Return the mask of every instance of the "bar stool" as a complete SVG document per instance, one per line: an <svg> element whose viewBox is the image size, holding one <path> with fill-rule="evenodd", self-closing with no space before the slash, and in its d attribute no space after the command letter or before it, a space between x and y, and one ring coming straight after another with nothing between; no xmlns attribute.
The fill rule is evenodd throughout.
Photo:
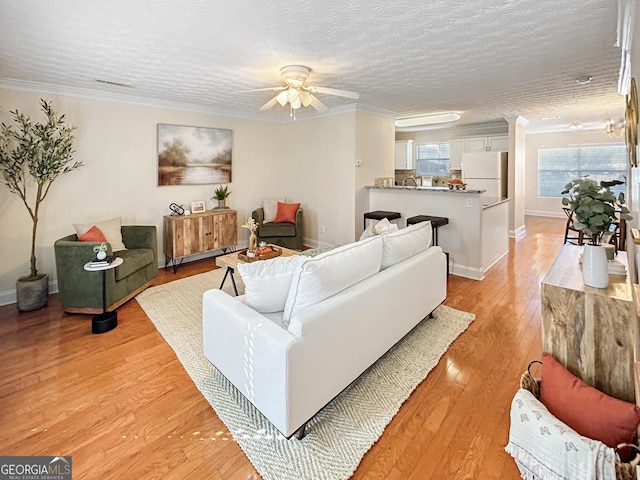
<svg viewBox="0 0 640 480"><path fill-rule="evenodd" d="M408 218L406 222L407 226L423 222L429 221L431 222L433 241L433 245L438 245L438 228L446 225L449 223L449 219L446 217L423 215L419 215ZM444 252L446 256L447 270L447 275L449 275L449 252Z"/></svg>
<svg viewBox="0 0 640 480"><path fill-rule="evenodd" d="M366 227L367 219L376 220L381 220L385 218L389 220L389 221L402 218L399 212L386 211L382 211L378 210L379 211L375 211L364 213L364 230Z"/></svg>
<svg viewBox="0 0 640 480"><path fill-rule="evenodd" d="M408 218L406 222L407 226L423 222L430 221L431 223L433 235L433 245L438 245L438 227L444 226L449 223L449 219L446 217L433 216L423 215L418 215L413 217Z"/></svg>

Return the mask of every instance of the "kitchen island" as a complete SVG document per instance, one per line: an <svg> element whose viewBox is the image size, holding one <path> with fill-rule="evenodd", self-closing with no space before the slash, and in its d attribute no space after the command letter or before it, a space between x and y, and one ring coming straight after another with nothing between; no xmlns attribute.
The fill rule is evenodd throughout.
<svg viewBox="0 0 640 480"><path fill-rule="evenodd" d="M369 193L369 211L380 210L401 212L402 218L398 221L401 228L405 227L407 218L417 215L427 215L447 217L450 223L438 230L438 242L445 252L449 252L451 273L461 276L478 280L482 280L486 271L508 252L508 203L510 199L486 197L484 190L451 190L447 187L406 187L402 186L384 187L367 186Z"/></svg>

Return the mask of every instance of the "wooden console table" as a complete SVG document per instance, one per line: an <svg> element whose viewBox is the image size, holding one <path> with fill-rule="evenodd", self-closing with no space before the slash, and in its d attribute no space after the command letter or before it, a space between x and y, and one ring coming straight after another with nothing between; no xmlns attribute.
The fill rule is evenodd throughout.
<svg viewBox="0 0 640 480"><path fill-rule="evenodd" d="M634 360L634 349L637 333L637 314L633 296L633 287L628 276L610 275L608 289L598 289L584 285L579 257L582 247L565 244L541 284L542 308L542 350L551 354L570 371L588 384L611 396L635 403ZM626 252L618 252L617 260L627 265Z"/></svg>
<svg viewBox="0 0 640 480"><path fill-rule="evenodd" d="M220 209L185 215L169 215L163 217L164 241L165 269L168 264L173 263L174 274L179 264L175 262L187 256L235 246L237 242L237 211L229 209Z"/></svg>

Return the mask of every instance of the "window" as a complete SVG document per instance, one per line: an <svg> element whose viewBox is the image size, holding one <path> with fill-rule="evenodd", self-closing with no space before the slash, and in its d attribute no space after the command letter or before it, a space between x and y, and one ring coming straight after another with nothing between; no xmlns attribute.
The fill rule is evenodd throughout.
<svg viewBox="0 0 640 480"><path fill-rule="evenodd" d="M429 144L419 144L416 148L416 175L448 176L450 164L450 152L448 143L433 143Z"/></svg>
<svg viewBox="0 0 640 480"><path fill-rule="evenodd" d="M586 176L597 182L611 180L619 180L624 182L627 169L627 153L625 145L604 145L600 146L584 146L561 148L542 148L538 150L538 197L561 197L565 186L569 182ZM617 186L610 190L617 196L619 192L626 192L626 184Z"/></svg>

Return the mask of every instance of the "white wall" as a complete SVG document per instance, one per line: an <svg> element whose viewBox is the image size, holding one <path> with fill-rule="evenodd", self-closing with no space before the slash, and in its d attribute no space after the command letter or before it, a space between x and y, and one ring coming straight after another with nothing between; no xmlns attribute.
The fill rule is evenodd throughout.
<svg viewBox="0 0 640 480"><path fill-rule="evenodd" d="M305 209L305 240L308 245L343 243L353 241L355 209L355 127L357 114L353 112L284 124L277 124L170 109L4 89L0 89L0 122L11 122L9 111L16 109L34 118L40 118L39 101L41 97L52 101L54 110L65 114L69 123L76 126L74 146L76 159L84 162L85 166L56 180L42 206L36 248L39 271L50 274L52 292L57 290L53 241L73 232L72 223L86 223L121 216L124 224L157 225L161 260L162 220L171 201L188 205L195 200L207 200L207 209L212 207L210 200L216 185L157 186L156 128L158 123L233 129L233 168L228 205L238 211L238 220L241 225L263 198L285 197L289 201L300 202ZM15 302L15 280L29 271L31 221L21 201L4 186L0 186L0 304ZM248 242L248 230L238 227L239 244ZM382 150L393 151L393 135ZM376 143L380 132L376 130L370 136ZM319 234L317 227L325 224L325 234ZM373 177L361 181L373 184ZM372 160L372 166L381 156L374 156Z"/></svg>
<svg viewBox="0 0 640 480"><path fill-rule="evenodd" d="M355 169L355 193L354 232L355 238L359 238L363 230L363 214L371 210L369 204L369 191L364 187L373 184L373 179L380 177L393 177L395 170L395 127L393 119L368 114L358 113L356 117L356 159L361 160L361 165Z"/></svg>
<svg viewBox="0 0 640 480"><path fill-rule="evenodd" d="M564 217L561 198L538 197L538 148L557 148L581 145L588 145L617 144L624 143L624 139L610 139L603 130L601 131L574 132L531 134L526 135L526 167L525 176L526 180L525 195L525 210L526 214Z"/></svg>

